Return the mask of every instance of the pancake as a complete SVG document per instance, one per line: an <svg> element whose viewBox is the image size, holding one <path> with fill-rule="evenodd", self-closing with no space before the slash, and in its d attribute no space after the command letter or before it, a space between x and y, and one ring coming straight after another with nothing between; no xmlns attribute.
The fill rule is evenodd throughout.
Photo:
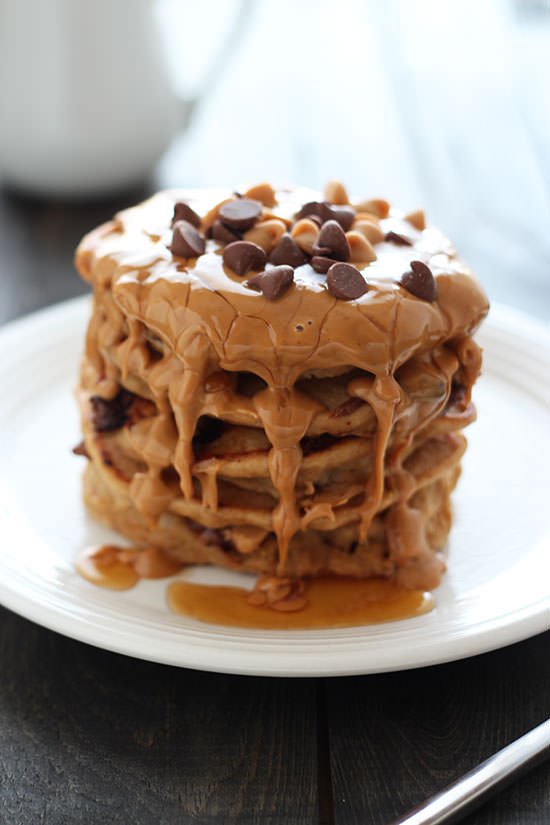
<svg viewBox="0 0 550 825"><path fill-rule="evenodd" d="M476 417L470 394L481 369L481 353L472 336L489 309L483 290L446 238L417 212L407 216L380 200L344 202L343 187L330 186L324 196L306 189L274 189L262 183L242 194L213 190L164 191L88 234L77 248L76 267L95 292L78 387L85 450L89 458L84 481L84 498L93 515L140 545L160 547L182 563L207 563L271 575L299 578L331 574L361 577L384 576L412 589L436 587L445 568L441 552L451 525L450 499L466 444L461 430Z"/></svg>

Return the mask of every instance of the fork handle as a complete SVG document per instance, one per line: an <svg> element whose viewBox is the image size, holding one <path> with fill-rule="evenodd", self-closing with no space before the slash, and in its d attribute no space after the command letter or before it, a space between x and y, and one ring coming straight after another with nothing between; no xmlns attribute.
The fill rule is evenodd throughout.
<svg viewBox="0 0 550 825"><path fill-rule="evenodd" d="M405 817L395 821L392 825L438 825L455 822L487 798L491 794L550 756L550 718L538 726L493 755L456 782L410 811Z"/></svg>

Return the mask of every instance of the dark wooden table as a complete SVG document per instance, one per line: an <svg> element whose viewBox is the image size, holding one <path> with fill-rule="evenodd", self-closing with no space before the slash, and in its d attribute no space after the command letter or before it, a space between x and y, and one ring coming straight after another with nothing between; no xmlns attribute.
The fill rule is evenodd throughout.
<svg viewBox="0 0 550 825"><path fill-rule="evenodd" d="M140 662L77 643L37 626L5 610L0 610L0 825L122 824L229 823L378 823L384 825L544 719L550 709L550 633L477 658L416 671L356 678L292 680L215 675ZM39 202L6 193L0 198L0 316L3 321L85 290L72 270L72 250L84 231L142 193L135 192L120 199L83 206ZM550 821L550 765L536 770L464 821L471 825L541 825Z"/></svg>

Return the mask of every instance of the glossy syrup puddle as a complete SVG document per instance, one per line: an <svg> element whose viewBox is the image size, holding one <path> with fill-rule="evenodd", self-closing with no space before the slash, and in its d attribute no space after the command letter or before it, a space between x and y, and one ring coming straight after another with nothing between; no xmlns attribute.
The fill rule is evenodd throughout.
<svg viewBox="0 0 550 825"><path fill-rule="evenodd" d="M305 591L307 605L297 612L281 612L268 606L252 605L247 601L250 591L236 587L203 585L180 580L172 582L168 587L168 604L173 611L207 623L237 627L263 629L301 629L349 627L408 618L429 612L434 606L433 597L428 593L406 590L384 580L362 580L328 577L307 581Z"/></svg>
<svg viewBox="0 0 550 825"><path fill-rule="evenodd" d="M203 584L179 579L171 582L167 588L167 602L173 612L210 624L256 629L303 629L349 627L405 619L431 612L434 606L433 596L427 592L406 589L384 579L362 580L337 577L327 577L306 581L304 594L306 604L302 609L290 612L267 605L256 605L249 602L251 591L240 587ZM156 549L139 550L105 545L85 549L76 562L77 573L94 585L114 590L127 590L136 585L141 578L164 578L172 576L181 570L181 566Z"/></svg>
<svg viewBox="0 0 550 825"><path fill-rule="evenodd" d="M79 556L76 562L76 570L85 579L95 585L114 590L127 590L136 585L141 578L155 579L168 577L173 575L181 570L181 565L173 561L165 554L155 548L144 549L124 548L113 545L102 545L85 549Z"/></svg>

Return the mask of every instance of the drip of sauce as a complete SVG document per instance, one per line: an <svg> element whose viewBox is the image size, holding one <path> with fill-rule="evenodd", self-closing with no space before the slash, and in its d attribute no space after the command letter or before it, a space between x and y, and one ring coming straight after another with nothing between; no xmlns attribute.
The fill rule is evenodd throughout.
<svg viewBox="0 0 550 825"><path fill-rule="evenodd" d="M303 629L349 627L405 619L425 614L434 608L434 600L431 594L416 590L408 590L391 582L379 579L363 580L327 577L310 581L306 586L305 594L307 603L302 609L294 612L281 612L269 606L249 604L250 591L230 586L213 586L178 580L169 584L167 591L168 606L175 612L211 624L260 629Z"/></svg>
<svg viewBox="0 0 550 825"><path fill-rule="evenodd" d="M359 536L360 542L365 542L370 525L374 516L379 508L384 490L384 464L388 442L390 437L394 416L394 410L400 398L399 384L390 376L384 376L371 382L360 379L356 381L352 381L349 387L350 394L355 395L370 404L376 416L378 423L375 439L375 448L373 468L368 482L362 509Z"/></svg>
<svg viewBox="0 0 550 825"><path fill-rule="evenodd" d="M302 463L302 451L299 444L306 433L315 413L322 409L321 405L310 398L294 389L273 389L269 387L254 397L254 404L267 436L272 445L268 459L269 470L272 481L279 494L279 501L273 512L272 519L273 528L278 540L279 559L278 571L284 572L289 545L293 535L300 529L301 520L295 493L296 479Z"/></svg>
<svg viewBox="0 0 550 825"><path fill-rule="evenodd" d="M131 589L138 582L140 577L132 566L118 559L118 552L120 548L108 545L88 548L81 553L76 563L76 570L82 577L94 585L113 590L124 590Z"/></svg>
<svg viewBox="0 0 550 825"><path fill-rule="evenodd" d="M130 493L137 509L154 524L156 519L169 505L173 497L172 491L163 483L160 475L161 471L159 467L151 465L147 473L135 473L130 483Z"/></svg>
<svg viewBox="0 0 550 825"><path fill-rule="evenodd" d="M183 374L170 384L169 391L179 436L174 458L174 465L180 476L182 492L186 500L191 500L193 496L192 468L194 461L192 442L198 420L201 414L204 394L204 385L208 371L209 342L207 338L192 327L182 338L184 339L185 354L183 360L184 367Z"/></svg>
<svg viewBox="0 0 550 825"><path fill-rule="evenodd" d="M218 491L217 482L218 464L214 458L203 463L205 468L202 472L197 474L201 482L202 490L202 506L213 511L217 511L218 507Z"/></svg>
<svg viewBox="0 0 550 825"><path fill-rule="evenodd" d="M293 607L292 598L274 604L260 603L253 599L257 592L231 586L213 586L176 579L167 586L167 604L175 612L211 624L262 629L302 629L348 627L409 618L423 614L433 609L434 601L431 594L417 590L410 590L392 582L380 579L365 580L337 577L327 577L306 582L294 581L299 587L299 595ZM114 545L102 545L85 549L77 559L76 570L85 579L96 586L119 591L131 589L142 579L156 579L174 576L183 566L157 548L125 548ZM265 577L270 588L276 587L279 580L284 588L286 580Z"/></svg>
<svg viewBox="0 0 550 825"><path fill-rule="evenodd" d="M324 409L293 386L304 370L360 369L374 377L358 381L353 394L370 404L377 421L373 470L357 515L363 542L383 497L387 450L402 398L394 373L412 357L432 351L436 345L452 340L470 382L480 369L479 350L469 337L488 311L487 299L469 271L457 258L448 241L431 227L414 235L414 247L403 248L391 243L377 244L377 257L366 269L370 289L357 301L336 301L309 264L296 268L294 286L278 301L268 302L225 268L217 245L209 240L205 254L185 263L171 254L165 239L177 193L162 193L143 204L119 214L114 222L94 230L80 244L75 261L83 277L93 283L95 298L82 373L82 388L107 398L115 395L121 381L132 372L153 396L158 409L174 415L175 427L166 426L139 445L148 470L129 486L131 502L152 520L170 505L171 490L162 484L161 470L167 463L165 446L170 446L168 460L178 472L184 499L195 500L193 438L199 417L210 412L225 417L235 396L230 384L214 393L208 379L213 373L242 371L255 374L268 385L251 400L239 399L239 413L246 413L252 426L262 426L270 442L269 474L279 498L270 515L270 528L276 534L279 554L277 572L283 575L292 536L307 524L314 528L312 515L304 522L297 502L296 480L303 462L300 441ZM419 531L414 524L416 515L408 505L413 489L398 478L403 473L399 460L392 466L400 501L393 507L392 523L402 551L410 560ZM437 277L437 301L430 303L412 296L396 284L412 258L428 263ZM206 230L217 214L216 200L226 202L229 193L180 193L203 218L202 230ZM291 190L277 193L277 207L264 214L287 221L305 201L317 199L318 194ZM142 339L144 331L152 332L164 349L160 362L152 365ZM217 510L216 474L203 479L203 505ZM436 406L421 413L417 405L417 419L403 444L440 412ZM436 366L448 384L443 402L448 399L455 356ZM383 231L399 230L402 222L396 214L381 222ZM417 565L430 561L425 552L417 554ZM433 572L428 569L425 581L434 582ZM120 365L112 357L116 348Z"/></svg>
<svg viewBox="0 0 550 825"><path fill-rule="evenodd" d="M98 547L86 548L79 556L76 563L77 572L85 579L94 585L113 590L127 590L135 586L141 578L157 579L172 576L183 567L157 548L138 549L134 548L124 548L113 545L102 545Z"/></svg>

